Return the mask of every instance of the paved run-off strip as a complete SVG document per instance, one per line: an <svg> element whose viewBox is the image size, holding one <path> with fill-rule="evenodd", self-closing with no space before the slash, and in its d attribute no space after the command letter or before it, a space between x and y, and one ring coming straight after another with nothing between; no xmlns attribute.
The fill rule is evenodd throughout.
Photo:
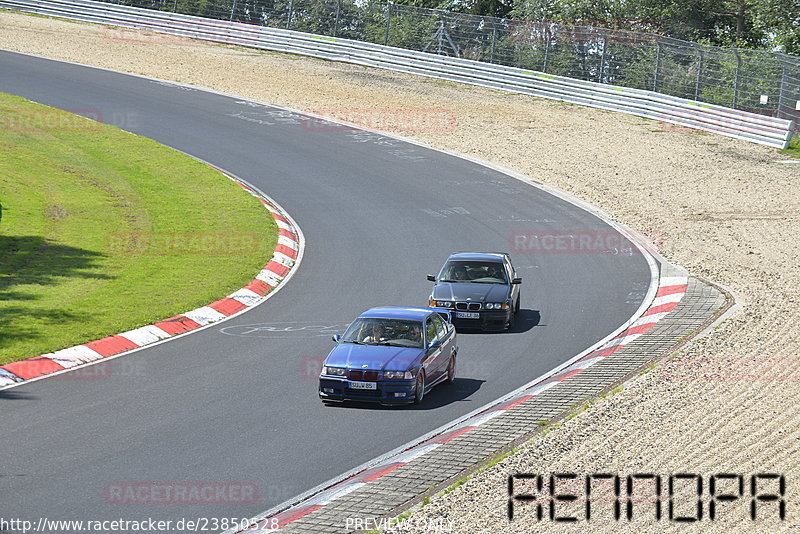
<svg viewBox="0 0 800 534"><path fill-rule="evenodd" d="M368 524L390 524L376 520L391 518L421 498L445 487L454 480L476 469L481 463L531 438L545 423L561 416L580 403L609 389L633 375L650 362L671 353L678 344L707 324L730 304L726 296L714 287L682 273L666 276L663 270L675 268L663 264L656 296L642 316L617 336L553 375L518 391L512 396L438 435L330 487L290 508L268 516L251 526L246 532L275 532L324 534L347 532Z"/></svg>
<svg viewBox="0 0 800 534"><path fill-rule="evenodd" d="M90 342L0 366L0 390L15 386L28 381L93 363L175 337L223 320L243 312L263 302L272 291L288 279L289 274L302 258L303 236L291 218L270 198L238 179L212 166L216 170L239 185L262 203L275 220L279 234L277 244L271 259L249 284L229 295L207 305L155 323Z"/></svg>

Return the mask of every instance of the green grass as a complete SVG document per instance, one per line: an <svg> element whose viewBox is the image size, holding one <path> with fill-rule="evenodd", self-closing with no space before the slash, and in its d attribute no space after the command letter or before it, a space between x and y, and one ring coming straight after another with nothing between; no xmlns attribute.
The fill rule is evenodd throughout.
<svg viewBox="0 0 800 534"><path fill-rule="evenodd" d="M218 299L248 283L270 257L277 239L274 221L255 198L206 165L148 139L15 97L0 94L0 318L0 364L6 363L93 340L175 315Z"/></svg>
<svg viewBox="0 0 800 534"><path fill-rule="evenodd" d="M793 157L800 158L800 134L796 134L790 139L789 148L781 150L779 152Z"/></svg>

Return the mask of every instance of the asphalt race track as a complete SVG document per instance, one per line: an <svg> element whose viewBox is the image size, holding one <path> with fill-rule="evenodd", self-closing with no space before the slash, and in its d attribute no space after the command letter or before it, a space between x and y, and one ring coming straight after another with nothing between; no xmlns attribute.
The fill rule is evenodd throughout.
<svg viewBox="0 0 800 534"><path fill-rule="evenodd" d="M365 406L323 407L316 395L318 365L333 345L330 338L366 307L385 304L424 305L431 286L424 275L436 272L450 252L469 250L508 251L514 232L573 233L614 232L607 224L575 206L503 174L459 158L375 134L319 125L287 112L215 94L146 79L0 51L0 90L56 107L100 116L102 120L197 156L251 182L279 202L295 219L306 237L305 255L297 274L270 301L247 313L206 330L108 362L100 376L69 373L0 392L0 516L32 519L171 519L251 516L461 416L547 372L613 331L639 307L648 287L651 273L642 255L583 253L512 254L522 281L522 314L513 333L460 334L458 379L452 386L438 386L420 407L393 409ZM110 484L133 482L204 482L242 482L258 489L250 503L221 501L209 504L119 504L106 492Z"/></svg>

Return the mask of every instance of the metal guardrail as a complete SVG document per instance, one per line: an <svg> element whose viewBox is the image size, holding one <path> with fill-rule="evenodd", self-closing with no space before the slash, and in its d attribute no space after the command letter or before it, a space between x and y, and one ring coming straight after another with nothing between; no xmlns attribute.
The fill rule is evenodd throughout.
<svg viewBox="0 0 800 534"><path fill-rule="evenodd" d="M477 61L286 30L85 0L0 0L0 7L128 28L143 29L180 36L341 61L500 89L635 115L708 131L777 148L787 148L792 132L791 121L641 90L596 83Z"/></svg>

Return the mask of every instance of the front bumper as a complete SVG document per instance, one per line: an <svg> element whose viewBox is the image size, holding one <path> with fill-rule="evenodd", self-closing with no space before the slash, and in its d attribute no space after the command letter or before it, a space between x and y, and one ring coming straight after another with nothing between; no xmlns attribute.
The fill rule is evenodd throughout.
<svg viewBox="0 0 800 534"><path fill-rule="evenodd" d="M481 310L477 312L470 312L479 314L479 319L468 319L458 318L456 310L444 308L435 308L450 311L452 324L457 327L486 330L504 330L511 318L512 310Z"/></svg>
<svg viewBox="0 0 800 534"><path fill-rule="evenodd" d="M349 381L343 378L337 378L326 376L321 376L319 386L319 396L321 400L337 402L346 401L373 402L384 404L407 404L413 402L415 389L415 380L377 380L376 385L376 390L353 389L348 387Z"/></svg>

